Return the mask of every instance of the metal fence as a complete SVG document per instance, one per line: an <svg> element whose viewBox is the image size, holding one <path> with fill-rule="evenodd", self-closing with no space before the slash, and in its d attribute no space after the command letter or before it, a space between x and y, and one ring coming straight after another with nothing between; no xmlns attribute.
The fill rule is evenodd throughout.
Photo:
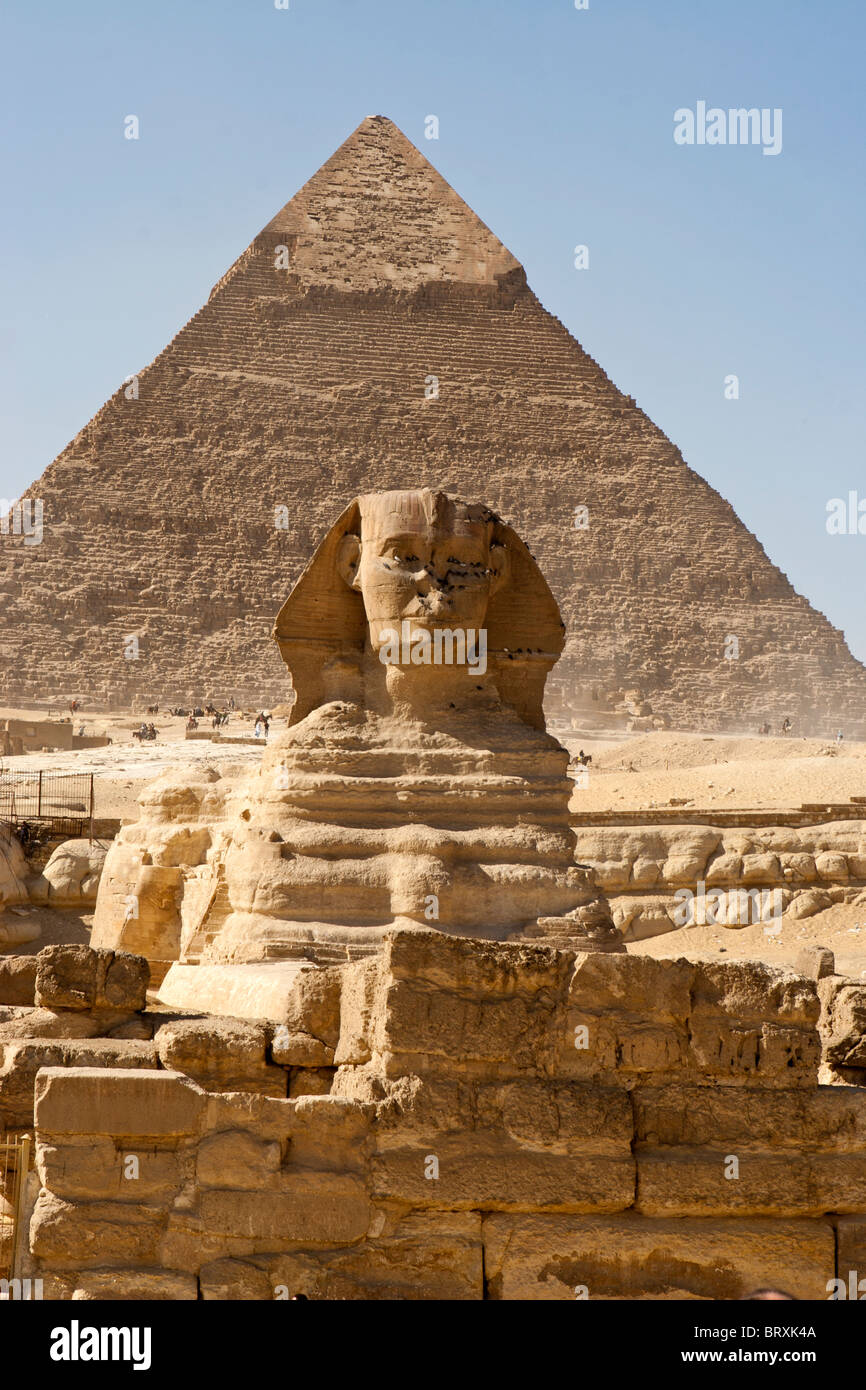
<svg viewBox="0 0 866 1390"><path fill-rule="evenodd" d="M23 1240L27 1177L30 1165L31 1136L25 1135L0 1139L0 1282L0 1290L8 1299L9 1291L6 1282L15 1279Z"/></svg>
<svg viewBox="0 0 866 1390"><path fill-rule="evenodd" d="M94 808L94 773L58 773L50 771L25 772L0 769L0 821L18 829L25 824L48 829L53 833L76 837L88 832L92 824Z"/></svg>

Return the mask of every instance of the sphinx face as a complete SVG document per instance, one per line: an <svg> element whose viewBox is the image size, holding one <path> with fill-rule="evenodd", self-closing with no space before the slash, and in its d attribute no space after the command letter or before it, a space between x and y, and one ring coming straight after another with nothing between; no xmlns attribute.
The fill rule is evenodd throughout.
<svg viewBox="0 0 866 1390"><path fill-rule="evenodd" d="M429 515L429 508L417 505L418 494L389 494L386 499L372 499L362 514L360 545L356 537L351 585L362 594L373 650L378 649L384 634L399 631L403 620L410 620L412 630L461 629L477 631L484 628L489 600L501 576L505 561L504 548L491 544L491 527L487 521L474 519L451 508Z"/></svg>

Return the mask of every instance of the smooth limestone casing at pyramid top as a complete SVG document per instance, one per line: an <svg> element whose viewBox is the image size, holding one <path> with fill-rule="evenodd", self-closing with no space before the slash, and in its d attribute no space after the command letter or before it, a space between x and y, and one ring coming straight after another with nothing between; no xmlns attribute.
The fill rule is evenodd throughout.
<svg viewBox="0 0 866 1390"><path fill-rule="evenodd" d="M287 689L278 656L267 639L274 613L347 495L423 484L474 497L483 478L485 500L518 530L538 559L565 617L569 639L547 699L588 700L592 688L639 687L657 710L683 726L722 727L793 714L800 730L866 736L866 673L838 632L795 591L721 496L688 468L675 446L605 374L528 289L523 268L389 120L369 117L255 239L213 290L207 303L138 378L138 397L123 385L26 494L44 502L44 538L38 546L4 535L0 559L4 611L0 698L9 702L61 689L99 700L214 698L277 702ZM723 661L725 637L738 635L740 660ZM589 507L589 530L573 529L577 505ZM128 634L139 636L139 659L126 659Z"/></svg>

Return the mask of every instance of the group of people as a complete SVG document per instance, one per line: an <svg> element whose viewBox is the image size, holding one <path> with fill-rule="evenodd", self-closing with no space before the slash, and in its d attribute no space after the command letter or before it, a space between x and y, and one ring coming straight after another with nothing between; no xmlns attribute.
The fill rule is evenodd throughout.
<svg viewBox="0 0 866 1390"><path fill-rule="evenodd" d="M784 736L789 736L793 728L793 721L787 716L782 722L780 726L779 733ZM771 724L766 720L759 728L758 732L760 736L768 736L771 732Z"/></svg>
<svg viewBox="0 0 866 1390"><path fill-rule="evenodd" d="M157 737L157 732L153 723L148 723L142 722L138 730L133 730L133 738L137 739L141 742L146 741L155 741Z"/></svg>

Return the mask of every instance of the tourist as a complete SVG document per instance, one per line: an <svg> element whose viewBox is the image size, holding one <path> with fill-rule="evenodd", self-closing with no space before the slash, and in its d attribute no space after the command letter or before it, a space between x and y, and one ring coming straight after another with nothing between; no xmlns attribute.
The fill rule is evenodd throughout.
<svg viewBox="0 0 866 1390"><path fill-rule="evenodd" d="M254 730L254 735L257 739L261 737L262 733L262 725L260 716L257 716L255 723Z"/></svg>

